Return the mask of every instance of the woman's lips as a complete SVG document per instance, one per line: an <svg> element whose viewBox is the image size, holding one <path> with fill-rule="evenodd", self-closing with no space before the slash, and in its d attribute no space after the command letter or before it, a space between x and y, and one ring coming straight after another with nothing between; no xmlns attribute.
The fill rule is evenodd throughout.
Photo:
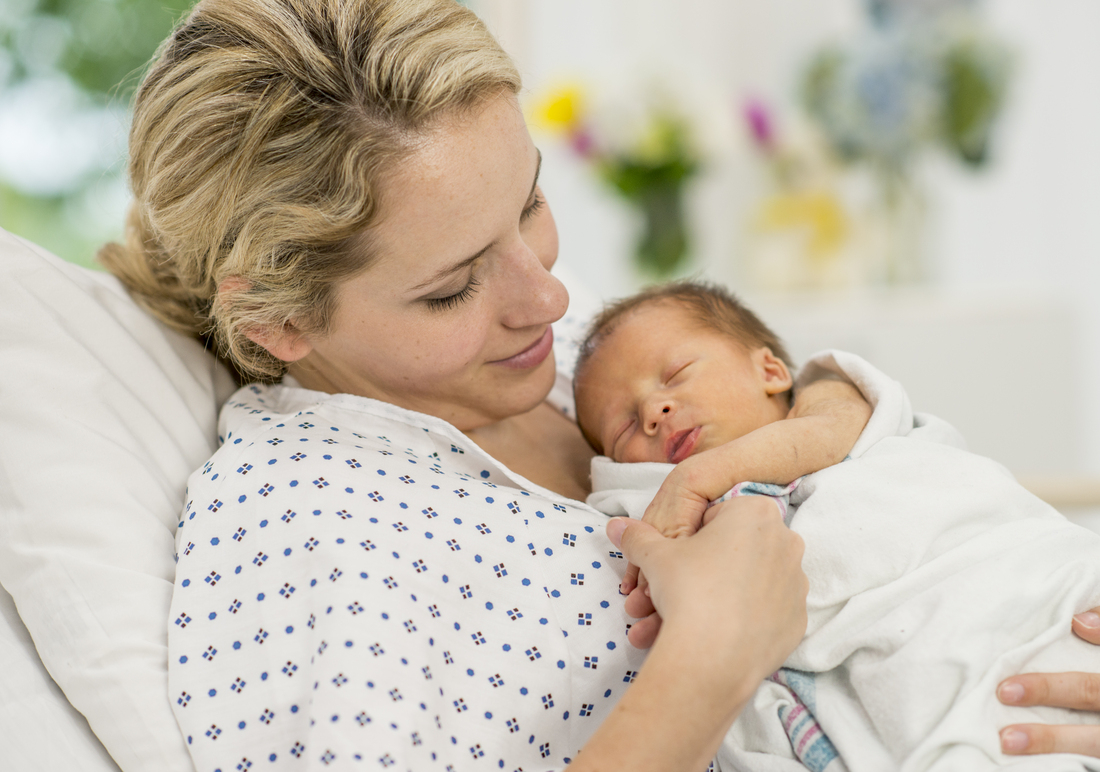
<svg viewBox="0 0 1100 772"><path fill-rule="evenodd" d="M701 429L699 426L674 433L666 442L666 455L669 464L677 464L691 455L698 440Z"/></svg>
<svg viewBox="0 0 1100 772"><path fill-rule="evenodd" d="M553 346L553 335L551 327L548 325L542 336L526 349L508 358L491 362L493 364L519 370L535 367L543 362L552 350Z"/></svg>

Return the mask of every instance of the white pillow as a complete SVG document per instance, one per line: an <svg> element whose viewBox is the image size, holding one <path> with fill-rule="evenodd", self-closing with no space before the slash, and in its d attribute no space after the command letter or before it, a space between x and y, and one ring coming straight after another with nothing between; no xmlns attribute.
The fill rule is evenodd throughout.
<svg viewBox="0 0 1100 772"><path fill-rule="evenodd" d="M44 669L28 632L20 620L10 595L0 589L0 688L0 740L3 744L5 768L15 770L72 770L82 772L120 772L118 768L91 731L84 717L72 707Z"/></svg>
<svg viewBox="0 0 1100 772"><path fill-rule="evenodd" d="M228 373L198 343L168 330L139 309L113 278L67 264L0 229L0 583L11 595L47 670L124 772L191 772L192 766L168 703L166 627L174 573L173 540L187 476L215 450L217 409L234 389ZM0 720L4 759L31 758L44 741L58 743L58 726L45 727L37 737ZM0 680L7 687L9 675L21 678L34 663L9 664L9 657L26 657L25 647L3 647ZM63 728L74 748L89 745L77 720ZM85 768L35 762L29 769ZM25 689L17 680L10 689Z"/></svg>

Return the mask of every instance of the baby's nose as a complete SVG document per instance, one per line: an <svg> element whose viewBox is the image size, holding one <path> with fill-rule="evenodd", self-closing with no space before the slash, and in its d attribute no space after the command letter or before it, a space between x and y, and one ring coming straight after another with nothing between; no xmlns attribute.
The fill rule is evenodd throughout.
<svg viewBox="0 0 1100 772"><path fill-rule="evenodd" d="M652 413L646 423L646 433L651 436L655 434L663 420L672 413L672 407L671 403L664 402L657 405Z"/></svg>

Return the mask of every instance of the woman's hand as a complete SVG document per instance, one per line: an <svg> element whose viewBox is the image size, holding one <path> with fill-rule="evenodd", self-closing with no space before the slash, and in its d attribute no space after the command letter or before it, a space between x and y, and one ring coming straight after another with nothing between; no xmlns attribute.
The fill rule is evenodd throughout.
<svg viewBox="0 0 1100 772"><path fill-rule="evenodd" d="M721 510L711 523L690 538L668 539L644 522L613 518L606 527L610 540L649 575L652 598L666 619L656 642L630 688L570 765L571 772L624 769L640 772L705 769L728 728L764 678L776 669L800 640L807 624L805 602L809 584L801 569L803 546L800 537L786 529L771 502L757 497L743 497L714 507Z"/></svg>
<svg viewBox="0 0 1100 772"><path fill-rule="evenodd" d="M646 573L649 589L636 588L626 600L626 612L641 619L630 631L631 644L644 648L652 644L662 626L684 627L690 625L705 628L697 634L711 635L710 627L730 621L761 646L778 654L780 663L801 638L806 624L805 599L808 583L801 569L802 539L785 527L773 502L766 497L746 496L718 504L708 511L709 524L693 536L667 540L647 524L618 517L609 523L608 534L612 541L622 540L624 557Z"/></svg>
<svg viewBox="0 0 1100 772"><path fill-rule="evenodd" d="M1007 679L998 686L997 696L1003 704L1018 706L1048 706L1100 712L1100 673L1070 673L1024 674ZM1100 758L1100 725L1064 725L1020 724L1002 728L1000 736L1003 753L1014 755L1054 753L1076 753ZM1100 607L1074 616L1072 630L1081 638L1095 645L1100 645Z"/></svg>

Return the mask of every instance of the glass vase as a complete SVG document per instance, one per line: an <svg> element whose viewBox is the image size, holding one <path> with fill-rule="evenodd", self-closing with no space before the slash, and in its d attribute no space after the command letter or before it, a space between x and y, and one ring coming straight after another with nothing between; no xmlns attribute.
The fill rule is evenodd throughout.
<svg viewBox="0 0 1100 772"><path fill-rule="evenodd" d="M872 214L877 237L876 250L871 272L872 283L895 286L925 283L931 276L926 258L926 246L927 204L921 188L912 175L901 170L886 169L878 172L878 202Z"/></svg>
<svg viewBox="0 0 1100 772"><path fill-rule="evenodd" d="M681 181L666 181L661 183L652 184L637 192L634 201L643 219L643 226L635 247L636 264L642 273L655 279L664 279L674 274L688 256L689 236L685 215L684 186Z"/></svg>

